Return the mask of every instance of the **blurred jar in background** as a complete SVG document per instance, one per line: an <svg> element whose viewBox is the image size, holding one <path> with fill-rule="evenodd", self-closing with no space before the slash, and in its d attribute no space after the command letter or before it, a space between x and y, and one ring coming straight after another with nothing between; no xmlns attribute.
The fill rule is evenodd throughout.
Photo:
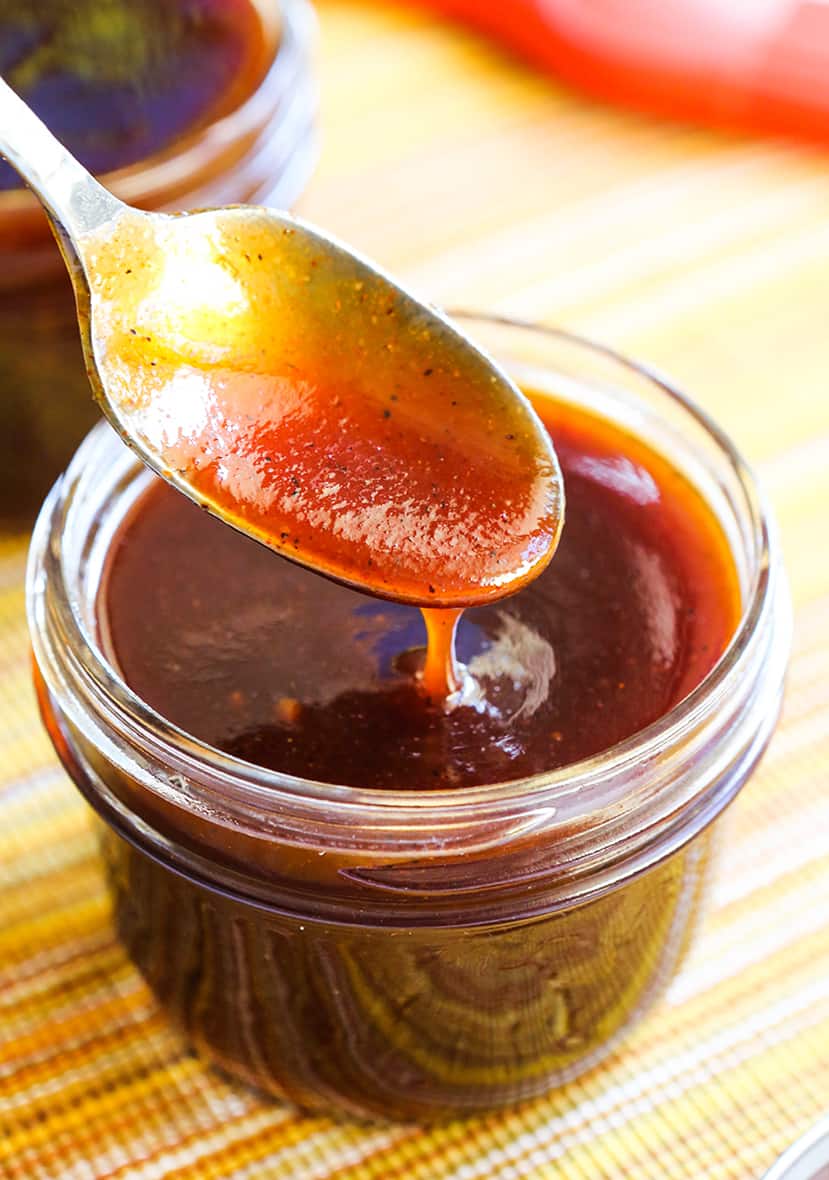
<svg viewBox="0 0 829 1180"><path fill-rule="evenodd" d="M37 0L0 0L0 72L73 152L122 199L145 209L175 210L248 202L290 207L302 191L314 163L316 96L311 67L314 23L306 0ZM71 287L43 213L12 170L0 160L0 527L25 528L33 519L44 495L98 415L85 374Z"/></svg>

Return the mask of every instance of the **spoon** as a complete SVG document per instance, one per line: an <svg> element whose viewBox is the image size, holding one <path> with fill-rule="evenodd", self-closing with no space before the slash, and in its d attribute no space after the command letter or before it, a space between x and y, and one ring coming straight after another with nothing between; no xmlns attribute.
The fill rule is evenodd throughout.
<svg viewBox="0 0 829 1180"><path fill-rule="evenodd" d="M422 304L377 268L323 232L284 213L246 205L177 215L140 212L118 200L74 159L19 97L0 78L0 150L44 205L74 285L83 347L93 392L109 421L146 464L186 495L231 525L293 560L362 591L426 607L458 607L502 598L537 575L553 555L562 526L564 497L560 472L549 436L526 398L497 367L440 313Z"/></svg>

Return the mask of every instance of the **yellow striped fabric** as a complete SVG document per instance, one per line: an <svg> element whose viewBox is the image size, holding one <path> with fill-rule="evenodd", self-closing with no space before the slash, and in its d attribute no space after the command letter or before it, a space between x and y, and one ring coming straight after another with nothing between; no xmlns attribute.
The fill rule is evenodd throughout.
<svg viewBox="0 0 829 1180"><path fill-rule="evenodd" d="M343 0L322 0L323 147L320 168L302 210L399 272L435 301L563 324L606 339L671 371L732 433L766 482L780 520L796 610L795 648L784 720L765 762L733 810L731 838L703 933L664 1002L605 1064L560 1092L510 1113L432 1128L366 1126L301 1115L232 1084L203 1066L168 1024L115 940L88 817L39 728L29 685L22 591L25 539L0 538L0 1177L4 1180L261 1180L547 1180L752 1180L829 1106L829 442L829 156L788 144L752 141L664 125L590 104L535 76L481 42L417 13Z"/></svg>

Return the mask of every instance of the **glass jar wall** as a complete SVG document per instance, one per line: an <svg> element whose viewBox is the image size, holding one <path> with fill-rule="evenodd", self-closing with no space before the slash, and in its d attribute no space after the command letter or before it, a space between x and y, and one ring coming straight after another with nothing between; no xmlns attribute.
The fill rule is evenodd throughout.
<svg viewBox="0 0 829 1180"><path fill-rule="evenodd" d="M721 521L741 585L743 617L727 651L699 687L655 724L588 761L521 781L443 791L378 791L298 780L227 756L183 733L134 696L108 661L97 636L96 600L106 556L121 520L152 479L103 424L93 432L43 509L31 549L27 597L41 708L56 748L79 789L98 812L120 933L136 964L202 1053L237 1076L308 1107L333 1107L357 1115L426 1119L507 1105L565 1083L597 1061L649 1006L673 976L693 935L710 878L724 810L746 782L773 730L779 708L790 635L789 608L774 531L750 475L725 437L698 409L658 379L603 350L562 334L472 317L466 326L526 386L590 408L645 439L698 488Z"/></svg>

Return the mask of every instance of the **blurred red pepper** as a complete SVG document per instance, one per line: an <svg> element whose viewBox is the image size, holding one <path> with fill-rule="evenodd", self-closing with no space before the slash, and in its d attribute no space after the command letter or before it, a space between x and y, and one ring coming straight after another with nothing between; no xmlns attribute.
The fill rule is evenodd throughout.
<svg viewBox="0 0 829 1180"><path fill-rule="evenodd" d="M560 78L598 97L673 117L792 134L829 141L829 0L416 0L450 16L464 20L495 37Z"/></svg>

